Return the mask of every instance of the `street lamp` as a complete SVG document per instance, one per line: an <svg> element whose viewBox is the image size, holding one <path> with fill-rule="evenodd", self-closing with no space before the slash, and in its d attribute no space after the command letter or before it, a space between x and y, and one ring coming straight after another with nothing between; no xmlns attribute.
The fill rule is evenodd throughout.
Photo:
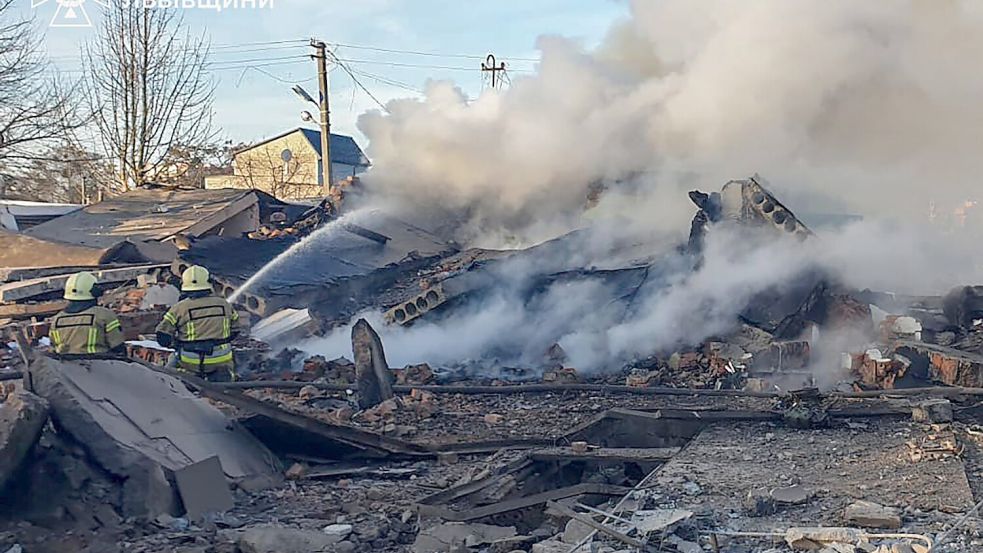
<svg viewBox="0 0 983 553"><path fill-rule="evenodd" d="M316 106L320 107L319 103L312 98L300 85L295 85L292 89L300 98L306 101L310 102Z"/></svg>
<svg viewBox="0 0 983 553"><path fill-rule="evenodd" d="M320 102L315 100L302 86L296 85L292 87L292 91L303 100L317 106L320 114L319 123L321 135L321 177L326 196L330 192L332 173L332 164L330 152L330 125L328 111L326 88L326 73L323 66L323 59L319 58L319 76L322 92ZM303 111L300 116L304 122L314 122L314 116L308 111Z"/></svg>

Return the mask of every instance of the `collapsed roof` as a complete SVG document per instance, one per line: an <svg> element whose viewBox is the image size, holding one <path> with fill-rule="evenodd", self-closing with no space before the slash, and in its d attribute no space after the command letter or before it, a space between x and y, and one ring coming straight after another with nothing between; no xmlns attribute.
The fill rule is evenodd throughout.
<svg viewBox="0 0 983 553"><path fill-rule="evenodd" d="M445 242L425 229L380 211L371 211L354 218L357 223L329 224L303 239L292 236L266 240L210 236L195 242L189 249L180 253L179 265L200 264L206 265L228 295L272 261L292 248L298 254L285 256L278 261L276 268L252 283L243 298L243 306L255 314L265 316L280 308L289 307L303 308L325 299L334 309L349 316L357 309L378 305L378 292L392 286L396 280L455 252L457 247Z"/></svg>
<svg viewBox="0 0 983 553"><path fill-rule="evenodd" d="M110 248L123 241L134 242L145 256L156 261L172 261L177 249L168 242L179 236L194 238L209 235L237 236L255 229L263 217L275 210L286 210L289 206L260 191L227 189L207 190L190 190L154 187L148 187L131 191L84 208L27 230L25 234L37 238L92 248Z"/></svg>
<svg viewBox="0 0 983 553"><path fill-rule="evenodd" d="M0 266L24 268L73 266L86 267L117 263L140 263L149 261L140 254L131 242L119 242L109 247L101 248L76 245L48 240L0 229Z"/></svg>

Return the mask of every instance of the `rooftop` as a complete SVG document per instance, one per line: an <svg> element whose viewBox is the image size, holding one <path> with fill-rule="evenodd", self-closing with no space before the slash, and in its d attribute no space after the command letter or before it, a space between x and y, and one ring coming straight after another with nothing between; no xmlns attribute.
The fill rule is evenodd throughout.
<svg viewBox="0 0 983 553"><path fill-rule="evenodd" d="M240 211L256 202L255 192L248 190L224 189L204 190L181 190L161 188L148 188L131 191L89 206L28 230L27 235L66 243L98 248L109 247L123 240L138 241L160 241L198 227L206 226L224 210Z"/></svg>
<svg viewBox="0 0 983 553"><path fill-rule="evenodd" d="M356 166L369 166L370 162L353 138L349 136L331 133L330 138L331 155L333 163L345 164ZM321 134L319 130L304 128L296 128L242 148L239 152L246 151L253 149L297 132L301 132L316 154L320 157L321 144L320 146Z"/></svg>

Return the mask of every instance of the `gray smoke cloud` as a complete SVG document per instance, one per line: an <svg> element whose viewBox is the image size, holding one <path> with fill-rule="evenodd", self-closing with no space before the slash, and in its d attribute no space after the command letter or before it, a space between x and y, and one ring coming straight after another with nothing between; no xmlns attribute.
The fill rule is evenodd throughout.
<svg viewBox="0 0 983 553"><path fill-rule="evenodd" d="M780 0L687 2L642 0L631 3L631 19L615 25L597 51L586 51L575 41L552 35L538 39L543 58L536 76L514 78L511 90L485 93L472 102L450 82L430 82L424 98L390 102L388 115L376 111L361 116L360 127L370 140L369 153L377 166L366 180L385 197L404 205L437 205L470 212L473 235L518 236L521 244L549 237L545 221L561 223L584 202L590 183L643 175L646 204L639 214L665 220L664 228L678 228L688 210L679 189L689 186L715 187L729 179L760 172L788 193L826 199L829 206L869 215L925 219L932 200L945 211L975 194L982 162L974 150L983 138L983 110L979 105L983 79L968 53L983 48L983 6L973 1L896 1L875 2Z"/></svg>
<svg viewBox="0 0 983 553"><path fill-rule="evenodd" d="M761 172L794 212L856 212L867 219L801 244L716 232L710 236L703 266L695 272L680 270L636 300L630 314L611 308L604 282L588 279L575 284L555 284L531 303L518 291L546 269L512 267L499 290L435 323L425 321L410 328L386 327L381 331L394 364L426 361L439 364L512 352L513 360L532 360L557 340L581 370L599 369L654 350L694 343L732 328L744 303L757 292L783 286L807 267L820 267L852 286L919 294L939 293L954 285L980 280L980 244L974 238L972 208L965 223L952 210L975 198L983 160L975 150L983 140L983 76L970 53L983 48L983 4L969 1L900 1L710 0L702 2L637 0L631 3L631 18L615 25L595 51L560 36L540 37L542 61L535 76L514 78L510 90L488 91L471 101L451 82L428 82L425 98L390 101L389 113L369 112L359 119L375 167L364 179L374 202L413 217L453 214L460 222L456 237L471 246L502 247L528 246L577 228L593 226L592 246L581 253L583 266L603 264L610 245L633 241L651 256L670 255L666 245L684 235L695 210L684 192L689 189L717 190L725 181ZM311 350L345 355L350 348L345 329L306 347ZM584 212L589 191L601 182L606 189L598 206Z"/></svg>

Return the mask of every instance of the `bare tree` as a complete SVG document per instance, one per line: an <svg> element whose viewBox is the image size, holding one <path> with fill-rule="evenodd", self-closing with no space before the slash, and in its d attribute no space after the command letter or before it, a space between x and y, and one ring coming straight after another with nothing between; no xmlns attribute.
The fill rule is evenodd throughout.
<svg viewBox="0 0 983 553"><path fill-rule="evenodd" d="M44 160L52 143L63 140L67 132L83 123L77 115L77 102L62 92L58 82L48 71L48 65L42 51L42 46L32 20L21 18L16 12L15 0L0 0L0 171L8 175L16 175L33 161Z"/></svg>
<svg viewBox="0 0 983 553"><path fill-rule="evenodd" d="M233 146L230 140L219 144L208 144L196 147L188 146L181 144L174 144L168 151L160 172L154 176L155 181L165 184L185 188L199 188L203 186L205 177L220 175L233 175Z"/></svg>
<svg viewBox="0 0 983 553"><path fill-rule="evenodd" d="M98 38L84 47L83 56L85 96L97 135L94 141L106 160L111 160L114 174L104 176L108 185L119 190L130 189L152 181L156 175L167 174L168 153L175 144L194 149L206 146L214 137L212 129L212 107L215 85L205 69L210 45L205 35L193 35L185 24L179 10L144 8L142 2L112 2L105 8L102 26Z"/></svg>
<svg viewBox="0 0 983 553"><path fill-rule="evenodd" d="M92 168L97 164L93 153L78 150L76 145L68 140L64 140L38 152L37 158L26 161L6 186L5 195L8 199L70 203L90 203L99 199L99 188L97 179L92 173Z"/></svg>

